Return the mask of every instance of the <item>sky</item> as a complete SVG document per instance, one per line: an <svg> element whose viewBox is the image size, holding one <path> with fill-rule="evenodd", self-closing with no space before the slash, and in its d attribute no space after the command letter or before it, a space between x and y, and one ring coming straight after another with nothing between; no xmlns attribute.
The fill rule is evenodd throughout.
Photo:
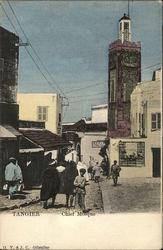
<svg viewBox="0 0 163 250"><path fill-rule="evenodd" d="M91 106L107 103L108 81L108 52L109 44L118 39L118 21L128 10L128 1L77 1L27 1L22 1L5 1L1 1L0 12L0 25L10 31L18 34L22 42L28 42L33 46L19 47L18 92L41 92L50 93L57 92L68 98L69 106L63 107L63 122L74 122L79 120L83 117L91 117ZM162 13L161 2L156 0L152 1L140 1L130 0L131 38L133 42L141 41L141 59L142 81L152 80L153 70L161 67L162 51L161 47L162 39ZM19 21L21 28L15 18L14 13ZM36 62L37 66L34 64L33 60ZM32 55L33 61L29 55Z"/></svg>

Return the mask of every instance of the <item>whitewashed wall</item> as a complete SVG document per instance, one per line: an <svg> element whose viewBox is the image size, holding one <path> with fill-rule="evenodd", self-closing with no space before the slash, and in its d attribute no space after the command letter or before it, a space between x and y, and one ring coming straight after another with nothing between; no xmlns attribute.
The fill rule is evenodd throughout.
<svg viewBox="0 0 163 250"><path fill-rule="evenodd" d="M96 106L92 107L92 123L103 123L107 122L107 105L106 105L99 107L98 105L96 109Z"/></svg>
<svg viewBox="0 0 163 250"><path fill-rule="evenodd" d="M85 133L85 135L81 140L81 150L82 160L84 163L88 165L90 158L90 156L94 158L94 160L100 162L102 161L102 157L99 154L100 148L102 147L96 147L98 148L92 147L92 143L95 142L97 142L97 145L99 145L101 144L96 141L104 141L106 137L106 133L104 132L99 133L99 132L97 133Z"/></svg>
<svg viewBox="0 0 163 250"><path fill-rule="evenodd" d="M143 177L152 177L153 171L153 164L152 147L160 147L160 146L159 142L153 142L153 145L151 144L149 139L145 138L139 139L130 138L132 139L121 138L117 138L119 139L111 139L110 142L110 149L109 147L110 153L110 158L111 166L116 159L119 165L119 143L120 141L131 142L145 142L145 166L137 167L121 167L122 171L121 169L120 177L124 178Z"/></svg>

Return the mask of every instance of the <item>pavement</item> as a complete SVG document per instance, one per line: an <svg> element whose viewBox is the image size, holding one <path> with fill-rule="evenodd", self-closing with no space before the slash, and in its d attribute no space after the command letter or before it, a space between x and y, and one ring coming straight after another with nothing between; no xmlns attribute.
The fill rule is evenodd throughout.
<svg viewBox="0 0 163 250"><path fill-rule="evenodd" d="M17 212L32 213L30 212L47 213L52 213L66 215L73 215L76 213L81 215L83 214L84 216L83 212L77 210L76 211L74 207L67 209L65 205L66 203L66 195L62 194L57 194L54 208L44 209L43 208L43 203L39 198L40 190L25 190L24 193L24 199L20 199L20 195L14 200L10 200L5 196L0 196L0 210L2 213ZM94 182L95 181L89 181L88 185L86 187L86 194L85 201L87 213L85 214L92 216L96 214L100 214L103 213L103 206L102 195L99 184ZM49 198L49 206L51 201Z"/></svg>
<svg viewBox="0 0 163 250"><path fill-rule="evenodd" d="M117 186L114 186L112 179L108 180L104 178L100 185L102 192L104 211L104 213L133 213L156 212L160 212L160 178L119 178Z"/></svg>
<svg viewBox="0 0 163 250"><path fill-rule="evenodd" d="M25 190L21 193L15 195L15 199L13 200L8 199L8 195L0 195L0 211L11 210L18 208L23 207L36 203L40 201L39 196L40 190L38 189L35 189L31 190Z"/></svg>
<svg viewBox="0 0 163 250"><path fill-rule="evenodd" d="M94 181L90 181L86 187L86 198L85 196L86 209L88 210L90 215L105 213L117 213L150 212L160 212L160 178L119 178L117 186L114 186L111 178L109 180L102 176L99 183L95 183ZM20 212L18 211L27 212L34 212L36 211L40 213L57 213L61 214L70 215L74 213L74 207L68 209L65 207L66 201L66 196L63 194L58 194L56 198L55 207L47 209L43 209L43 203L39 200L40 193L40 189L35 189L31 190L24 190L23 193L17 195L16 199L12 200L8 200L7 195L0 195L0 212L9 212L10 210Z"/></svg>

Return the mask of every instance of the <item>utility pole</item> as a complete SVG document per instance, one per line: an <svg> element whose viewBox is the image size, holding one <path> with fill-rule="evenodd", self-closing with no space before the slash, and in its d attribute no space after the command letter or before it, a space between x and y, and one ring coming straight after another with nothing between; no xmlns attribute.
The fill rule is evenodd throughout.
<svg viewBox="0 0 163 250"><path fill-rule="evenodd" d="M62 97L62 107L67 106L69 106L69 102L67 97Z"/></svg>
<svg viewBox="0 0 163 250"><path fill-rule="evenodd" d="M130 17L130 0L128 0L128 17Z"/></svg>

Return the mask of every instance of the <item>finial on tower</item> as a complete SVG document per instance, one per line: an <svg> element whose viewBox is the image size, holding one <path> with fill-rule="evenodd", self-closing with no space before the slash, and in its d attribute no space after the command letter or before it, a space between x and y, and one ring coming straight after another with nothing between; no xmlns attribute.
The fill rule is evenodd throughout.
<svg viewBox="0 0 163 250"><path fill-rule="evenodd" d="M128 18L130 15L130 0L128 0Z"/></svg>

